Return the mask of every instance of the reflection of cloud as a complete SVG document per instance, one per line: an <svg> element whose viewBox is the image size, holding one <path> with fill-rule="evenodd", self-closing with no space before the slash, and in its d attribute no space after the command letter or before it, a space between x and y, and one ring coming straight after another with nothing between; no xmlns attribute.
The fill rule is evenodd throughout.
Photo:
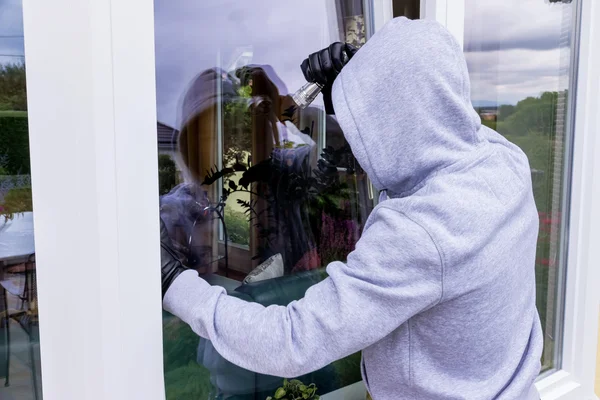
<svg viewBox="0 0 600 400"><path fill-rule="evenodd" d="M563 30L563 22L567 22L572 12L573 5L549 4L543 0L508 0L500 2L485 2L477 0L466 0L465 51L472 83L472 98L475 103L490 101L513 104L526 97L539 95L542 91L554 91L564 89L558 84L564 73L563 69L568 59L560 56L569 52L567 40L560 41Z"/></svg>
<svg viewBox="0 0 600 400"><path fill-rule="evenodd" d="M177 104L185 89L194 76L208 68L229 63L238 51L250 49L253 56L251 63L271 65L287 90L292 91L304 83L298 64L305 56L337 39L329 37L329 21L323 0L309 0L302 2L287 0L248 0L243 2L231 0L155 0L158 114L160 119L172 125L176 125ZM560 37L562 30L563 15L570 12L572 5L549 4L544 0L510 0L496 1L466 0L465 15L465 49L471 75L474 101L491 100L512 104L525 97L535 95L547 90L558 90L559 71L562 66L560 56L561 48Z"/></svg>
<svg viewBox="0 0 600 400"><path fill-rule="evenodd" d="M571 5L550 4L542 0L512 0L494 1L466 0L465 9L465 51L489 51L505 49L514 49L545 50L560 47L560 37L563 13Z"/></svg>
<svg viewBox="0 0 600 400"><path fill-rule="evenodd" d="M192 78L206 69L229 63L238 51L251 47L253 57L251 63L271 65L284 84L282 90L293 91L305 82L299 66L306 55L324 47L337 38L330 38L327 12L324 0L307 0L303 2L274 0L231 1L215 0L198 1L194 0L155 0L156 69L158 109L159 119L175 126L178 101Z"/></svg>
<svg viewBox="0 0 600 400"><path fill-rule="evenodd" d="M536 51L517 49L500 51L468 53L466 55L472 83L472 98L474 102L483 101L497 101L501 103L509 103L513 104L526 97L539 95L542 91L559 91L560 63L561 49L541 51Z"/></svg>
<svg viewBox="0 0 600 400"><path fill-rule="evenodd" d="M23 30L23 20L21 0L0 0L0 63L22 62L24 53Z"/></svg>

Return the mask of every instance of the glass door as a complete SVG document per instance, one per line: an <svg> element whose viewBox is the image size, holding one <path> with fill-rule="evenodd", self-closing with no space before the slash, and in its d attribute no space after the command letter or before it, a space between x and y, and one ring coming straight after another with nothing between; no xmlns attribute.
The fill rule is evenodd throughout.
<svg viewBox="0 0 600 400"><path fill-rule="evenodd" d="M374 194L366 175L355 160L335 119L325 114L320 98L307 109L297 109L290 96L305 83L299 65L307 55L337 41L349 42L358 47L365 43L370 28L364 2L354 0L293 2L289 1L209 2L155 0L155 18L157 119L161 215L184 263L194 268L210 283L225 287L231 295L265 305L286 304L301 297L308 288L326 277L325 267L330 261L343 260L353 250L374 203ZM184 322L164 313L164 362L167 399L198 398L262 399L275 393L284 378L257 374L240 368L221 357L207 340L199 339ZM313 373L298 378L307 386L314 385L321 396L361 380L358 353Z"/></svg>

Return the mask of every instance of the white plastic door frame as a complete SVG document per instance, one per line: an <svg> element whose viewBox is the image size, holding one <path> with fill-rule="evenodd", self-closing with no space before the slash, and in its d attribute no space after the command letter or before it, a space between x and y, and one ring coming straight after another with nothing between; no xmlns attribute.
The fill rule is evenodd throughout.
<svg viewBox="0 0 600 400"><path fill-rule="evenodd" d="M153 4L152 0L58 0L50 2L23 0L24 17L35 234L40 319L41 363L44 399L95 400L164 399L159 251L159 244Z"/></svg>
<svg viewBox="0 0 600 400"><path fill-rule="evenodd" d="M465 4L464 0L421 0L421 10L420 14L422 19L434 19L446 27L455 37L462 48L464 41L464 18Z"/></svg>
<svg viewBox="0 0 600 400"><path fill-rule="evenodd" d="M600 190L600 140L597 136L600 122L600 77L597 72L600 68L600 26L596 23L600 18L600 4L593 0L581 0L577 11L579 22L579 47L574 49L573 55L577 61L573 82L575 93L574 134L570 216L566 281L565 308L563 326L564 332L561 369L540 379L537 384L544 400L567 400L596 399L594 388L598 326L598 306L600 302L600 292L597 288L600 283L600 248L597 244L600 240Z"/></svg>

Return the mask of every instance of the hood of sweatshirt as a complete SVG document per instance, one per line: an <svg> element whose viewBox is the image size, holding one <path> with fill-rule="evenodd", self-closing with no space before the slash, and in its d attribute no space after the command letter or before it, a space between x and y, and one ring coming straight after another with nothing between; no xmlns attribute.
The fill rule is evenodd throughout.
<svg viewBox="0 0 600 400"><path fill-rule="evenodd" d="M332 99L338 121L355 156L377 189L387 191L390 196L402 196L408 194L436 172L458 161L476 148L484 140L477 135L482 122L471 104L468 72L462 50L450 33L435 21L398 18L387 24L362 47L343 69L333 85Z"/></svg>

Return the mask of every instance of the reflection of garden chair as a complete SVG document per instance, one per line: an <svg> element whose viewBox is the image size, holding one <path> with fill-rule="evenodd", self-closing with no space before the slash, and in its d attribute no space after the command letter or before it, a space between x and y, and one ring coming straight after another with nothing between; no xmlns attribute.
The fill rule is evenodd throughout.
<svg viewBox="0 0 600 400"><path fill-rule="evenodd" d="M39 340L37 297L36 272L35 256L33 253L28 259L23 268L16 269L16 273L8 274L9 275L23 275L23 286L15 285L12 279L4 279L0 284L3 288L3 300L5 312L5 316L1 319L2 323L5 327L6 337L6 377L5 386L9 385L10 340L9 322L11 319L18 323L28 337L28 347L34 395L35 400L38 396L37 373L34 351L34 346ZM21 307L17 310L12 310L8 309L7 298L7 292L17 297L21 302Z"/></svg>
<svg viewBox="0 0 600 400"><path fill-rule="evenodd" d="M201 339L198 350L198 363L205 366L211 373L211 384L227 395L234 395L226 399L245 400L263 399L272 394L277 387L281 386L282 378L250 372L231 363L220 356L209 341ZM228 280L231 284L222 281L227 279L220 277L215 282L211 278L211 283L225 287L230 295L249 301L260 303L265 306L274 305L287 305L292 301L302 298L308 288L324 279L327 275L323 269L317 269L296 274L252 283L235 287L234 280ZM298 378L305 383L315 383L320 393L326 393L339 388L341 382L346 385L360 380L359 363L361 358L357 354L330 366Z"/></svg>

